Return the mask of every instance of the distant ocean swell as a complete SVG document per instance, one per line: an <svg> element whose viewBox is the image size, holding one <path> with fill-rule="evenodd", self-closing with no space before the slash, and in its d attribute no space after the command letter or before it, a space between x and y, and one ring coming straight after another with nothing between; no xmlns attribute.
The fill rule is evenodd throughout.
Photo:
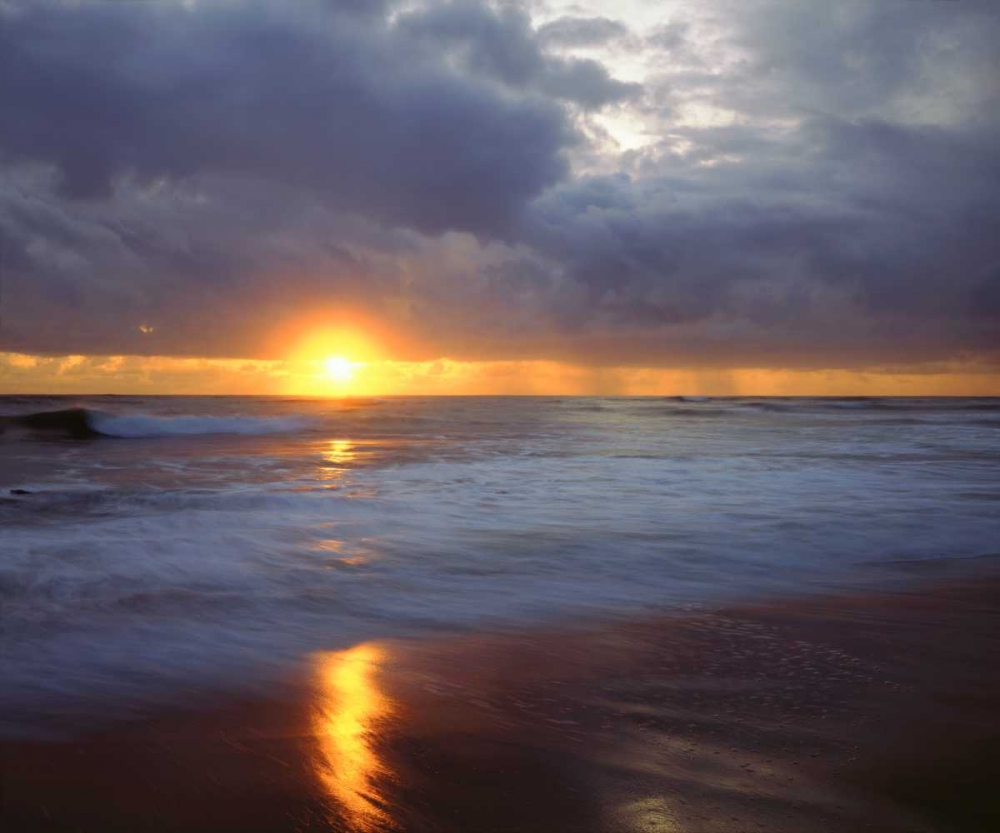
<svg viewBox="0 0 1000 833"><path fill-rule="evenodd" d="M1000 399L767 398L674 396L662 397L610 399L598 398L561 398L546 401L543 406L578 413L626 412L635 417L699 418L730 417L762 418L768 416L807 420L813 415L864 417L882 424L913 424L957 417L963 424L994 428L1000 426ZM184 437L203 435L239 435L252 436L304 432L320 428L328 415L316 413L317 402L286 400L281 403L286 412L278 414L227 413L115 413L89 407L76 407L0 416L0 434L6 429L19 429L78 439ZM383 426L410 432L422 426L457 424L466 430L493 423L491 412L438 414L397 399L398 407L380 419L371 409L388 403L384 400L337 400L336 412L338 420L351 412L369 414ZM6 401L16 407L35 404L25 397L11 397ZM115 405L125 407L145 402L115 399Z"/></svg>

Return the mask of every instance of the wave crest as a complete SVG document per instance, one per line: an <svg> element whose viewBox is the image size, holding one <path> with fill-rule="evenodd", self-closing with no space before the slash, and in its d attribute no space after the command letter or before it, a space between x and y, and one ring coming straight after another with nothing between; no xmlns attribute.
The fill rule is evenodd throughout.
<svg viewBox="0 0 1000 833"><path fill-rule="evenodd" d="M256 435L294 432L307 427L307 420L301 417L196 416L191 415L169 417L140 415L114 415L91 411L89 422L95 432L105 436L121 438L132 438L218 434Z"/></svg>
<svg viewBox="0 0 1000 833"><path fill-rule="evenodd" d="M12 417L9 422L34 430L52 431L76 438L106 437L123 438L144 438L222 434L256 435L295 432L308 427L308 420L302 417L204 416L197 415L155 416L142 414L118 415L81 408L74 408Z"/></svg>

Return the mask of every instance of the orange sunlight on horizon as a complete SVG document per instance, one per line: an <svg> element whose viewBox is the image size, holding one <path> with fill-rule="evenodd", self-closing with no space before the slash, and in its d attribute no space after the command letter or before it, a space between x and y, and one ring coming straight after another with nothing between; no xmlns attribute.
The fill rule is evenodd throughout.
<svg viewBox="0 0 1000 833"><path fill-rule="evenodd" d="M796 395L867 396L1000 396L1000 375L995 367L971 361L915 368L896 368L807 370L779 368L732 368L587 367L564 362L541 360L464 361L446 358L427 361L403 361L379 357L370 344L319 340L290 358L278 360L197 358L154 356L47 356L0 352L0 394L171 394L286 395L318 397L416 395L619 395L792 396Z"/></svg>
<svg viewBox="0 0 1000 833"><path fill-rule="evenodd" d="M420 361L396 359L392 355L407 354L414 347L379 323L352 312L324 310L273 331L264 344L266 359L108 355L45 356L0 351L0 393L55 394L174 394L281 395L319 397L418 395L603 395L646 396L701 395L707 396L1000 395L1000 373L996 366L973 360L915 367L855 369L726 368L613 366L597 367L545 359L515 360L464 360L446 357Z"/></svg>
<svg viewBox="0 0 1000 833"><path fill-rule="evenodd" d="M304 326L283 342L288 345L284 353L285 358L277 363L289 371L289 379L280 393L341 396L358 394L366 387L365 380L358 378L360 372L370 361L380 359L381 353L362 325L345 325L325 326Z"/></svg>

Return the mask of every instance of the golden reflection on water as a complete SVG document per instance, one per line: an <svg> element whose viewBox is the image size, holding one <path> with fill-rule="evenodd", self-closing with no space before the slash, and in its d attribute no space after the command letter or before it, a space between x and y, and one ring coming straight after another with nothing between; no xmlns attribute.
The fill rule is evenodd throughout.
<svg viewBox="0 0 1000 833"><path fill-rule="evenodd" d="M323 455L323 459L329 463L340 466L345 466L354 460L357 455L354 446L350 440L333 440L328 443L327 448Z"/></svg>
<svg viewBox="0 0 1000 833"><path fill-rule="evenodd" d="M391 702L379 689L376 678L379 666L387 657L386 651L368 642L345 651L320 655L318 662L320 690L315 716L314 730L319 743L319 753L316 759L316 774L327 793L336 801L353 830L365 832L384 829L390 820L384 808L385 802L379 784L391 775L385 762L380 759L373 743L382 723L392 712Z"/></svg>
<svg viewBox="0 0 1000 833"><path fill-rule="evenodd" d="M338 480L342 478L346 470L355 462L358 456L356 445L349 440L342 439L324 442L320 453L324 464L319 467L320 480Z"/></svg>

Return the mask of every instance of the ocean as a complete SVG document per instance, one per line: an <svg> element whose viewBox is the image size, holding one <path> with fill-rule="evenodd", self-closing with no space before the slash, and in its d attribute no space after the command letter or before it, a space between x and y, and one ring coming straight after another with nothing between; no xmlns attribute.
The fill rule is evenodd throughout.
<svg viewBox="0 0 1000 833"><path fill-rule="evenodd" d="M0 658L0 733L13 736L55 733L193 700L210 692L254 692L291 672L316 651L342 649L367 640L622 617L905 582L929 570L956 569L1000 554L1000 399L664 398L481 397L352 399L241 397L74 397L0 396Z"/></svg>

